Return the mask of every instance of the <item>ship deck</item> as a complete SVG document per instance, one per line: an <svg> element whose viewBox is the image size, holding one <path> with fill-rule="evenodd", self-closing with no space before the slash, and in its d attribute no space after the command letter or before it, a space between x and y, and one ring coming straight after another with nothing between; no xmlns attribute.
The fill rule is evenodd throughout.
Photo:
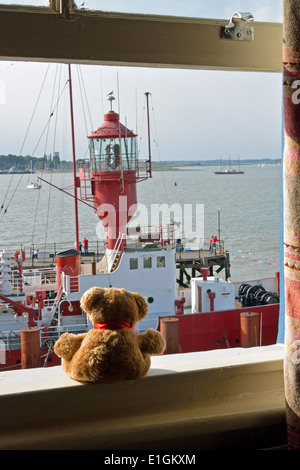
<svg viewBox="0 0 300 470"><path fill-rule="evenodd" d="M197 250L191 250L181 251L176 253L176 267L179 272L178 284L182 286L187 286L191 277L195 277L199 276L201 272L201 268L205 267L209 268L209 275L213 275L213 270L218 273L224 269L226 279L230 278L230 264L228 252L216 253L210 253L209 249L201 249ZM23 269L44 269L55 268L56 264L56 257L55 253L49 253L49 256L45 258L27 257L23 263ZM100 261L103 255L95 252L90 252L86 255L81 255L81 262L85 264L89 264L93 261ZM12 269L17 269L17 264L13 260L12 265Z"/></svg>

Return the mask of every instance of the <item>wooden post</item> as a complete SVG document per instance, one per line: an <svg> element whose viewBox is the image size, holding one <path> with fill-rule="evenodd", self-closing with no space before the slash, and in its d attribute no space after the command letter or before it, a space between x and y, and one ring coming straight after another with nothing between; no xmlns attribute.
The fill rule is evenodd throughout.
<svg viewBox="0 0 300 470"><path fill-rule="evenodd" d="M20 330L21 334L21 359L22 369L41 367L41 359L40 336L40 328L36 327L27 327L29 328L24 328Z"/></svg>
<svg viewBox="0 0 300 470"><path fill-rule="evenodd" d="M250 347L259 346L259 314L255 312L242 312L240 315L240 333L241 347L246 347L244 348Z"/></svg>
<svg viewBox="0 0 300 470"><path fill-rule="evenodd" d="M169 317L164 317L166 318L161 318L160 323L161 327L161 331L160 331L166 342L166 349L164 354L170 354L179 353L179 321L177 318Z"/></svg>

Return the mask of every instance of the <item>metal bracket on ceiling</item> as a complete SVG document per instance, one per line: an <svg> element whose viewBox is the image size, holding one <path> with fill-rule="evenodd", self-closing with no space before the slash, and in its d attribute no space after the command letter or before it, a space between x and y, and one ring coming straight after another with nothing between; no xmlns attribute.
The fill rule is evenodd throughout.
<svg viewBox="0 0 300 470"><path fill-rule="evenodd" d="M253 15L248 12L241 13L236 11L232 16L228 24L222 27L222 39L228 39L240 41L249 41L254 39L253 27L251 27L249 23L253 22Z"/></svg>

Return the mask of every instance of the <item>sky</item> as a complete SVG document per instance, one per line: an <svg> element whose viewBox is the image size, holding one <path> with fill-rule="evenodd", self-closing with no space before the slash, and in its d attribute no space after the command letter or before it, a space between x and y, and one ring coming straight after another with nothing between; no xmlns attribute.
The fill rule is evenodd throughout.
<svg viewBox="0 0 300 470"><path fill-rule="evenodd" d="M114 110L120 113L121 122L139 134L140 159L147 158L147 139L145 117L145 92L150 92L152 160L203 160L235 158L239 155L240 159L265 158L281 158L281 95L282 81L281 74L138 68L126 67L72 65L72 73L74 108L74 119L76 131L75 148L77 158L87 157L87 136L103 123L103 114L109 110L107 94L113 90L115 95ZM38 157L58 151L62 159L71 160L68 90L64 88L67 80L67 65L2 61L0 65L0 119L1 127L0 154L30 155ZM209 0L165 1L85 0L83 8L210 18L230 18L234 11L251 11L255 21L282 22L282 0ZM52 109L56 109L47 128L47 124ZM36 4L36 0L24 1L19 3ZM38 4L47 4L46 0L38 0ZM59 105L55 106L60 94ZM0 3L12 3L7 0ZM84 0L78 2L79 7Z"/></svg>

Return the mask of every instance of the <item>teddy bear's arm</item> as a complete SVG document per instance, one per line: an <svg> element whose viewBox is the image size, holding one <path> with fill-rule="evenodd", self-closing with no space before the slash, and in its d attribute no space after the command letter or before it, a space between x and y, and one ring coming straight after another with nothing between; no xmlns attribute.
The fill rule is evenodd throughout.
<svg viewBox="0 0 300 470"><path fill-rule="evenodd" d="M68 333L63 333L60 337L56 342L54 346L54 350L56 354L66 360L71 360L76 351L79 349L83 340L87 333L78 334Z"/></svg>
<svg viewBox="0 0 300 470"><path fill-rule="evenodd" d="M148 329L148 330L142 333L137 335L137 337L141 351L144 353L148 353L152 355L159 355L163 353L166 347L166 343L162 335L157 331L152 329Z"/></svg>

